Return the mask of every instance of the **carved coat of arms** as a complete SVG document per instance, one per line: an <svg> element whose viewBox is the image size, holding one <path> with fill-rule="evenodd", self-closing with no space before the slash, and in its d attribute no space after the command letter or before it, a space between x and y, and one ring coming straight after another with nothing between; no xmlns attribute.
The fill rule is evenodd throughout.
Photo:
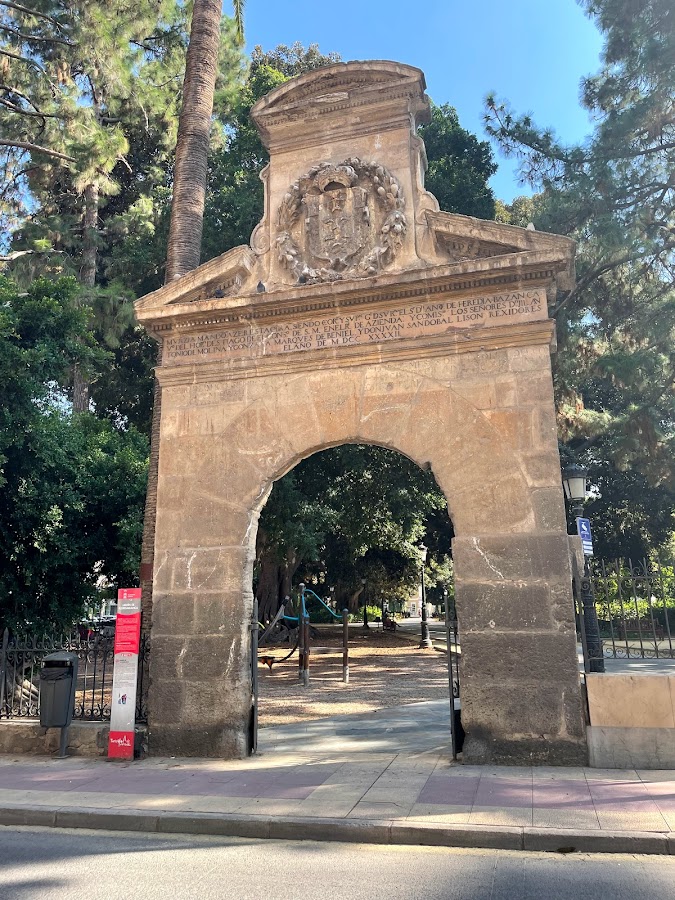
<svg viewBox="0 0 675 900"><path fill-rule="evenodd" d="M279 231L277 243L280 258L299 282L316 282L376 273L393 259L405 236L407 225L403 211L404 201L397 180L377 163L365 163L355 157L337 165L326 163L314 167L302 178L293 184L283 199L279 214Z"/></svg>

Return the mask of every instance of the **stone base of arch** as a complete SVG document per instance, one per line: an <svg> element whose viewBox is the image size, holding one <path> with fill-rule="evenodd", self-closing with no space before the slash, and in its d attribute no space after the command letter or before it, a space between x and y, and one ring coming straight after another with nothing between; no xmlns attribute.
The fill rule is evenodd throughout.
<svg viewBox="0 0 675 900"><path fill-rule="evenodd" d="M467 733L464 760L474 762L581 764L586 760L568 551L553 413L550 367L547 346L532 347L335 367L204 383L164 372L156 537L149 707L149 745L152 755L240 757L247 753L251 707L250 647L251 581L258 516L273 482L312 452L347 442L374 443L398 450L423 467L430 467L447 498L456 534L453 549L462 651L461 674L463 723Z"/></svg>

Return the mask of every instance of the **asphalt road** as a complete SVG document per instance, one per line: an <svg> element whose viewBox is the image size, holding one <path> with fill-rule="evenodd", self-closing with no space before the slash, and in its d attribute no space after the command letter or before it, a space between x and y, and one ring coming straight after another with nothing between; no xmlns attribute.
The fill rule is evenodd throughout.
<svg viewBox="0 0 675 900"><path fill-rule="evenodd" d="M672 897L675 883L675 857L612 855L572 855L342 844L127 834L96 831L0 827L0 900L135 900L213 900L217 898L240 900L446 900L658 900Z"/></svg>

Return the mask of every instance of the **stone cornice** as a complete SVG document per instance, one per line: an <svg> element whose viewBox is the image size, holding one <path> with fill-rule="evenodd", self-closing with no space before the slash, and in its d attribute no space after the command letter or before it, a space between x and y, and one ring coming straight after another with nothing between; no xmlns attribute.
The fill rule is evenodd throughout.
<svg viewBox="0 0 675 900"><path fill-rule="evenodd" d="M136 305L137 318L152 332L159 334L168 330L197 328L256 320L280 319L308 313L442 295L448 293L455 294L545 285L551 282L559 271L567 266L558 253L529 251L468 261L448 266L437 266L341 282L296 286L266 294L178 303L150 305L147 301L161 292L150 295Z"/></svg>
<svg viewBox="0 0 675 900"><path fill-rule="evenodd" d="M246 379L254 377L330 369L340 370L348 367L452 355L482 351L487 352L502 349L532 346L544 346L555 350L555 324L550 318L538 321L519 322L482 329L456 329L451 333L391 341L384 343L302 351L274 356L213 360L188 365L162 366L157 368L156 373L162 387L176 385Z"/></svg>

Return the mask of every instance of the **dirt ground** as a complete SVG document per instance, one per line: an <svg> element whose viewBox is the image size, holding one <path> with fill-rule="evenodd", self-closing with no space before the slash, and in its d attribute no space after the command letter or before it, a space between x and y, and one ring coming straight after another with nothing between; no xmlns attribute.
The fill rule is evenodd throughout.
<svg viewBox="0 0 675 900"><path fill-rule="evenodd" d="M448 698L448 674L445 654L432 650L420 650L414 643L374 628L367 632L355 625L350 630L349 663L350 682L342 683L342 640L340 631L328 628L321 629L320 636L311 642L309 687L304 688L298 679L298 651L287 661L273 664L271 671L266 664L258 664L259 690L259 724L261 728L347 714L357 714L418 701ZM259 655L280 659L288 654L290 646L260 648Z"/></svg>

